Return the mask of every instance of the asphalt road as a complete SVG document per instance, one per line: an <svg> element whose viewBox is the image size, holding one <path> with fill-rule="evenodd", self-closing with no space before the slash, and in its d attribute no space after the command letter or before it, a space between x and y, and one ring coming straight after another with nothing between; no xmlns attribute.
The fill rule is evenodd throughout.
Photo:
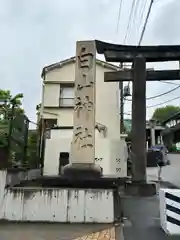
<svg viewBox="0 0 180 240"><path fill-rule="evenodd" d="M125 240L135 240L133 239L144 240L144 239L149 240L153 239L156 240L171 240L180 239L180 236L167 236L160 226L159 207L159 199L158 195L147 198L135 198L126 196L122 198L123 209L125 218L124 227L123 231ZM180 189L180 154L169 154L169 158L172 164L163 168L162 173L162 180L165 182L169 182L172 184L177 185ZM147 181L157 181L157 167L155 168L147 168ZM163 185L167 187L164 183L160 183Z"/></svg>
<svg viewBox="0 0 180 240"><path fill-rule="evenodd" d="M166 181L178 186L180 189L180 154L169 154L168 156L171 162L171 165L170 165L163 167L162 171L162 175L161 176L163 181ZM147 168L147 180L150 181L156 181L157 179L157 168Z"/></svg>
<svg viewBox="0 0 180 240"><path fill-rule="evenodd" d="M126 196L122 198L122 202L124 213L125 218L124 222L124 226L123 230L124 240L179 240L180 236L167 236L165 232L161 229L160 225L159 208L159 201L158 196L146 197L145 198L141 197L132 197Z"/></svg>

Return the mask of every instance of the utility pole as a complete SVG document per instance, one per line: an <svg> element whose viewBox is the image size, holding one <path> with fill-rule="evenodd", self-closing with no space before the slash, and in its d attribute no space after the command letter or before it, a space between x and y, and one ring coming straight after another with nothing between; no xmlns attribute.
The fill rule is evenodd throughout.
<svg viewBox="0 0 180 240"><path fill-rule="evenodd" d="M120 133L123 134L124 132L124 103L123 88L123 82L119 82L120 96Z"/></svg>
<svg viewBox="0 0 180 240"><path fill-rule="evenodd" d="M124 133L124 97L123 86L123 82L121 82L123 81L119 82L120 96L120 134ZM122 69L123 67L123 63L120 63L119 67Z"/></svg>

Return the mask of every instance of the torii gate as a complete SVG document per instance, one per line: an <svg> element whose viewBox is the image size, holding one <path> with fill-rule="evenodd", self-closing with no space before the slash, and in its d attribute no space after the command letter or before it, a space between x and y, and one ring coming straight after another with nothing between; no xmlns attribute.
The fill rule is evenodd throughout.
<svg viewBox="0 0 180 240"><path fill-rule="evenodd" d="M132 62L132 69L128 70L122 70L114 72L106 72L104 76L104 82L133 81L132 106L132 146L133 178L133 182L146 182L146 81L169 80L175 80L180 79L180 70L166 70L150 71L146 71L146 62L174 61L180 61L180 45L168 46L132 46L118 45L104 42L96 40L96 46L98 54L104 54L106 61L111 62Z"/></svg>

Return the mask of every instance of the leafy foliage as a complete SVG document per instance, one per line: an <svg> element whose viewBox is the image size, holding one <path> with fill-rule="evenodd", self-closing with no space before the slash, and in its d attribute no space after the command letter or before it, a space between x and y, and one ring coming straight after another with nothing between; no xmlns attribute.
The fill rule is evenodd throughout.
<svg viewBox="0 0 180 240"><path fill-rule="evenodd" d="M0 89L0 147L5 147L7 146L7 142L9 131L9 127L10 119L12 115L12 106L14 106L14 112L16 113L20 112L21 113L25 112L24 111L21 106L22 104L21 98L23 98L23 94L20 93L13 97L12 96L9 90L6 90Z"/></svg>
<svg viewBox="0 0 180 240"><path fill-rule="evenodd" d="M154 112L152 118L161 123L172 116L172 115L176 115L175 114L180 112L180 107L171 105L168 105L168 106L160 108L157 108Z"/></svg>
<svg viewBox="0 0 180 240"><path fill-rule="evenodd" d="M37 130L29 130L28 139L27 156L27 162L28 166L29 166L33 168L34 168L38 167L39 163L39 160L37 155L38 139L38 134Z"/></svg>
<svg viewBox="0 0 180 240"><path fill-rule="evenodd" d="M23 130L23 126L26 116L25 118L20 114L19 116L19 113L24 113L24 109L22 107L22 102L23 94L18 94L14 96L12 96L10 91L6 90L0 89L0 147L3 148L8 146L8 141L10 122L12 115L14 116L13 120L13 124L21 131L21 127ZM28 142L27 151L26 162L25 164L30 167L37 167L39 163L39 161L37 157L37 145L38 135L36 130L29 130L28 135ZM11 162L15 164L18 164L23 161L24 156L22 151L23 151L16 143L16 142L11 143L13 150L11 148ZM15 133L17 138L21 139L21 134L16 131Z"/></svg>

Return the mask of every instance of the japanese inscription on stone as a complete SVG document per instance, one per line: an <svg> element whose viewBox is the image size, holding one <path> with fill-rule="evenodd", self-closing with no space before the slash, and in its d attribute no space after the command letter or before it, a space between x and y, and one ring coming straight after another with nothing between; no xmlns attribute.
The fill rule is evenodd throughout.
<svg viewBox="0 0 180 240"><path fill-rule="evenodd" d="M91 164L94 163L95 155L95 130L94 132L95 126L95 80L96 68L95 70L96 64L96 50L94 41L81 41L77 42L76 51L76 56L75 79L75 96L74 119L74 125L73 138L71 148L71 159L72 163L87 163Z"/></svg>

